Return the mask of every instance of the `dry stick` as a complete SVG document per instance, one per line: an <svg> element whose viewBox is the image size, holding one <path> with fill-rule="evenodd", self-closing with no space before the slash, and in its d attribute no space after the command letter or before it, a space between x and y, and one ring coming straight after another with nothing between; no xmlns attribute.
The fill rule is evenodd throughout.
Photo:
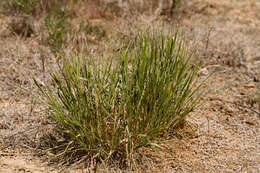
<svg viewBox="0 0 260 173"><path fill-rule="evenodd" d="M208 97L209 98L214 100L218 100L226 103L233 104L240 107L250 110L255 113L259 115L260 117L260 112L259 112L256 110L250 107L240 104L234 102L228 101L218 98Z"/></svg>
<svg viewBox="0 0 260 173"><path fill-rule="evenodd" d="M206 52L207 52L210 39L211 32L213 31L214 27L210 27L210 28L207 34L206 43L206 48L205 46Z"/></svg>

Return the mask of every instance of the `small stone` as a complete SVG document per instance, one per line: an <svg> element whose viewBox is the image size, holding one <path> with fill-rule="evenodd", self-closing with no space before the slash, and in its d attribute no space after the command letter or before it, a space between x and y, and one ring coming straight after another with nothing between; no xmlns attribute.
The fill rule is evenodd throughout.
<svg viewBox="0 0 260 173"><path fill-rule="evenodd" d="M207 68L203 68L198 71L198 75L206 76L209 75L209 70L208 72Z"/></svg>

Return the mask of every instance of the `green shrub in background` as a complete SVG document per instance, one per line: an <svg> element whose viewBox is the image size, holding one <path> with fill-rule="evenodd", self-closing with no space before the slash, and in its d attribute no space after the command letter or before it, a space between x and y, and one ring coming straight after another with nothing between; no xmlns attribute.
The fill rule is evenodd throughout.
<svg viewBox="0 0 260 173"><path fill-rule="evenodd" d="M38 2L37 0L11 0L7 1L7 4L10 9L12 9L17 12L20 12L28 14L32 12L36 6Z"/></svg>
<svg viewBox="0 0 260 173"><path fill-rule="evenodd" d="M53 53L58 53L61 49L64 42L64 37L68 29L69 22L68 21L65 10L66 9L62 8L59 13L58 15L47 15L45 18L45 26L47 27L48 33L47 42L50 46Z"/></svg>
<svg viewBox="0 0 260 173"><path fill-rule="evenodd" d="M64 0L2 0L6 12L15 13L24 13L30 15L36 16L44 13L53 14L57 14L60 10L61 7L67 7L68 3L72 1ZM74 4L77 1L73 1Z"/></svg>
<svg viewBox="0 0 260 173"><path fill-rule="evenodd" d="M155 141L162 140L191 112L198 101L199 97L198 92L198 85L194 84L194 80L197 72L197 68L192 68L187 57L187 52L182 43L179 39L178 34L165 36L161 34L142 34L136 42L133 50L126 49L122 50L122 56L115 66L104 61L93 66L93 63L85 62L74 57L70 60L64 60L60 73L51 74L56 88L44 87L41 86L35 81L45 99L52 117L57 121L59 130L67 136L66 145L63 149L63 154L72 154L82 151L88 155L102 160L118 158L131 162L133 158L133 154L141 147L152 145L156 145Z"/></svg>

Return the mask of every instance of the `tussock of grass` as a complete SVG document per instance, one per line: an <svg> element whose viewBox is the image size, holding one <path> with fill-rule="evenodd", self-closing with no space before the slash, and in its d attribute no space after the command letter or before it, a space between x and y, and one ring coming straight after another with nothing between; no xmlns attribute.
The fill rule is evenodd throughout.
<svg viewBox="0 0 260 173"><path fill-rule="evenodd" d="M46 100L52 118L57 121L58 125L60 131L67 136L66 140L66 145L58 146L63 152L60 154L74 154L78 152L83 152L91 157L103 160L115 158L126 161L130 164L133 159L134 154L142 147L151 145L156 146L155 141L162 140L180 123L184 120L188 113L192 111L199 98L197 93L198 89L194 84L194 79L197 72L197 68L191 68L187 57L186 50L179 39L178 34L165 36L157 33L158 34L143 34L135 41L135 45L132 50L125 48L121 51L122 53L119 62L107 63L104 59L97 66L95 63L85 62L74 56L71 60L64 60L60 73L54 73L52 76L54 83L54 89L40 86L36 80L35 82Z"/></svg>

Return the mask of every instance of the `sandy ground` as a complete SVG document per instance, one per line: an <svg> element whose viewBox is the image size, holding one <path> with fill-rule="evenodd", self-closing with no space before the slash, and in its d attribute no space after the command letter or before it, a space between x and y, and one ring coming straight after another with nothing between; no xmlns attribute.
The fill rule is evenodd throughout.
<svg viewBox="0 0 260 173"><path fill-rule="evenodd" d="M205 78L207 74L214 72L213 76L207 81L204 87L208 89L208 94L202 98L200 106L186 119L198 129L190 135L185 135L166 143L167 152L155 152L148 161L144 163L139 172L222 172L237 172L260 173L260 107L256 100L256 92L260 90L260 0L191 0L185 1L185 6L180 8L181 26L187 37L191 39L197 49L197 60L201 64L200 79ZM33 76L42 82L49 81L44 72L55 67L55 59L47 48L39 44L40 37L24 39L11 35L8 31L8 17L1 15L0 20L0 72L0 173L17 173L76 172L93 172L93 170L75 169L49 164L47 156L39 155L39 150L46 145L43 141L45 136L41 131L48 131L49 123L46 119L41 107L35 104L33 94L36 89L32 82ZM40 59L45 56L47 67L44 71ZM114 172L123 172L123 170L117 170ZM170 21L167 26L171 27Z"/></svg>

